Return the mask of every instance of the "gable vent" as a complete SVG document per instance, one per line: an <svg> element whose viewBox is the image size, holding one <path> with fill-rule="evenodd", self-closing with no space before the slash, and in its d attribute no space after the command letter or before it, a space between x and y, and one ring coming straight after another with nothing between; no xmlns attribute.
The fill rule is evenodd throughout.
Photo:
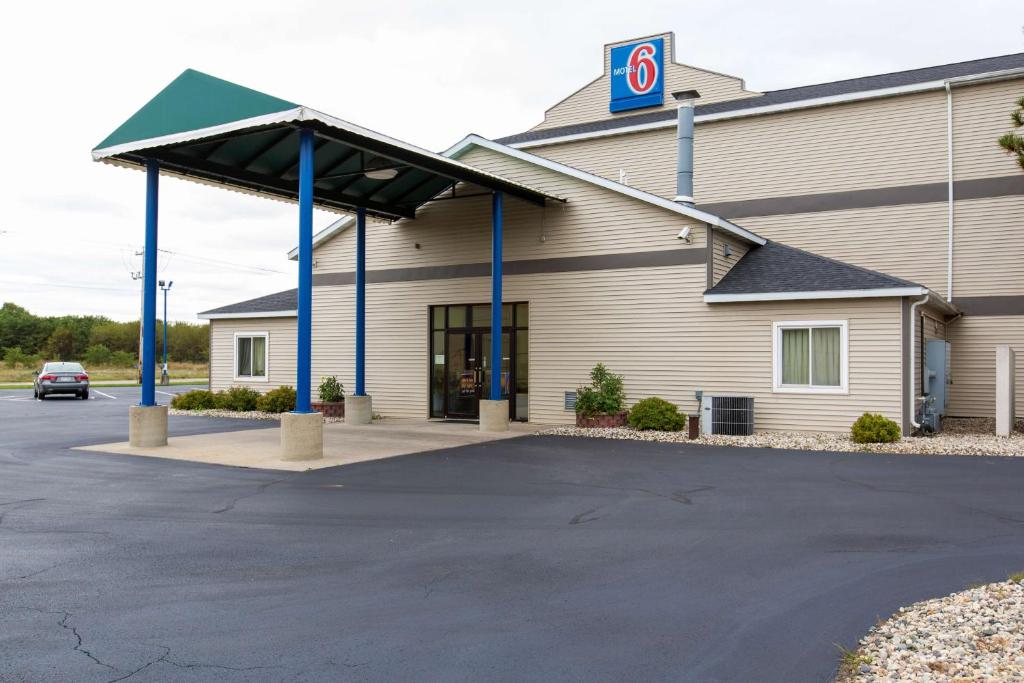
<svg viewBox="0 0 1024 683"><path fill-rule="evenodd" d="M569 411L575 412L577 395L575 391L564 391L564 410Z"/></svg>

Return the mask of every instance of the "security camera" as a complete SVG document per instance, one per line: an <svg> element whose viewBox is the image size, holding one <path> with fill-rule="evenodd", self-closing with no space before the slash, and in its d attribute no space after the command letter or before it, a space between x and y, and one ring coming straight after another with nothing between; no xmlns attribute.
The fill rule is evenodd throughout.
<svg viewBox="0 0 1024 683"><path fill-rule="evenodd" d="M691 242L691 227L685 227L678 233L677 238L686 241L687 243Z"/></svg>

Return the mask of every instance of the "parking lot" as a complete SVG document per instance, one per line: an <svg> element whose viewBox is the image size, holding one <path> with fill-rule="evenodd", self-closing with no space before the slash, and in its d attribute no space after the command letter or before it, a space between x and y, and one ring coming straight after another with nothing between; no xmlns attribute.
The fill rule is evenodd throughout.
<svg viewBox="0 0 1024 683"><path fill-rule="evenodd" d="M19 392L0 392L0 680L8 681L509 680L825 681L835 672L838 643L850 648L872 623L903 605L1024 570L1024 459L843 455L529 436L309 472L276 472L71 450L72 446L127 438L127 406L139 396L135 388L116 388L92 400L25 401ZM248 421L171 417L171 435L268 427Z"/></svg>

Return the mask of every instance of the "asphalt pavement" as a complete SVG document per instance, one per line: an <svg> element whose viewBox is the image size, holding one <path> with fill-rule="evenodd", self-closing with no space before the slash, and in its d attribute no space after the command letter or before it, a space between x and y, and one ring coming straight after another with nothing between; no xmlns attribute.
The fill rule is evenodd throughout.
<svg viewBox="0 0 1024 683"><path fill-rule="evenodd" d="M119 388L96 400L21 400L26 392L0 391L0 680L5 681L729 681L826 681L835 673L839 644L849 647L878 619L909 603L1024 570L1024 459L810 453L531 436L304 473L275 472L68 450L72 446L127 438L127 406L138 397L137 389ZM265 427L266 423L171 417L171 434Z"/></svg>

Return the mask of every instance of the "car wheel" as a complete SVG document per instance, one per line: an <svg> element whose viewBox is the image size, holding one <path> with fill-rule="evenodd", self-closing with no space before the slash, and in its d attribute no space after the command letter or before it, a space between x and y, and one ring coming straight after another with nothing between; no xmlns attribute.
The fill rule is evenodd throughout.
<svg viewBox="0 0 1024 683"><path fill-rule="evenodd" d="M44 400L45 398L45 393L44 393L40 391L37 396L40 401Z"/></svg>
<svg viewBox="0 0 1024 683"><path fill-rule="evenodd" d="M89 399L89 394L88 390L86 390L81 393L81 397L84 401Z"/></svg>

